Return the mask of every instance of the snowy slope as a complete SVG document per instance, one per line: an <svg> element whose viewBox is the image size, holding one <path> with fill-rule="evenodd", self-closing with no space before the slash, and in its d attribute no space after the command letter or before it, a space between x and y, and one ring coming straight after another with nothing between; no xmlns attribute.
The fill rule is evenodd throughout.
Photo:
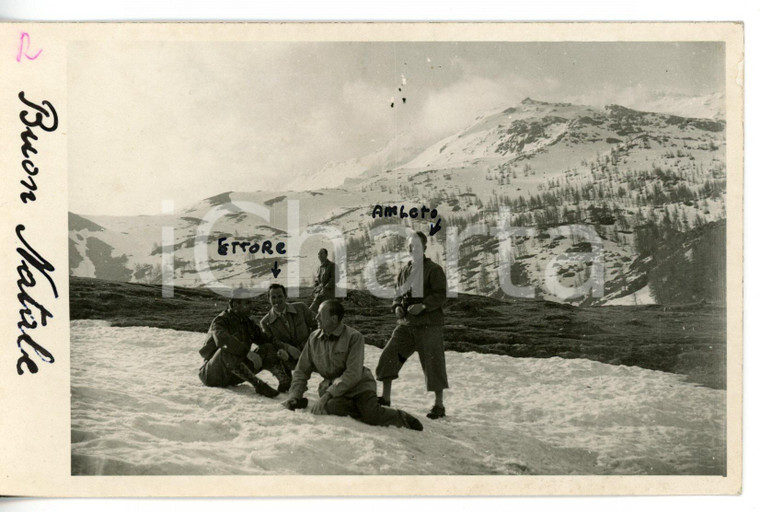
<svg viewBox="0 0 760 512"><path fill-rule="evenodd" d="M446 396L448 417L434 422L423 417L430 403L415 354L394 386L394 404L423 419L424 432L368 426L348 418L318 416L281 409L278 400L262 399L247 383L232 389L203 388L197 377L203 334L142 327L114 328L102 321L82 320L71 323L72 467L73 474L663 474L717 474L723 471L725 391L698 387L673 374L581 360L515 358L471 353L446 353L451 387ZM380 350L366 346L366 365L374 369ZM313 402L319 378L313 376L307 396ZM261 377L274 382L266 371Z"/></svg>
<svg viewBox="0 0 760 512"><path fill-rule="evenodd" d="M641 110L645 110L654 112L658 112L687 117L719 119L725 119L726 104L725 94L721 93L713 93L708 95L698 96L694 96L679 94L661 94L652 98L643 105L636 105Z"/></svg>
<svg viewBox="0 0 760 512"><path fill-rule="evenodd" d="M314 172L304 179L300 179L293 183L292 187L297 190L319 190L327 188L337 188L351 181L359 179L364 175L373 175L397 167L418 154L423 148L409 143L413 138L408 133L402 132L395 136L383 147L365 156L341 162L327 164L322 168Z"/></svg>
<svg viewBox="0 0 760 512"><path fill-rule="evenodd" d="M374 204L436 207L446 228L456 225L459 230L480 222L495 227L500 209L510 208L512 224L541 228L544 232L518 239L513 270L551 299L545 276L547 264L573 248L545 231L547 227L579 224L593 227L604 240L604 272L609 285L601 302L618 298L632 288L629 283L648 278L630 268L639 254L636 246L637 228L666 223L683 232L725 218L725 124L721 119L691 118L633 110L615 104L600 108L564 103L548 103L527 98L518 104L477 118L471 126L423 149L406 146L399 137L377 152L355 160L334 165L294 184L295 192L229 192L210 197L175 215L159 217L83 217L70 228L70 274L78 276L137 282L158 283L161 277L161 228L174 228L174 277L177 285L203 286L196 262L196 248L203 243L211 258L209 266L217 280L233 285L255 286L269 278L274 258L216 256L216 239L225 236L247 241L285 237L289 203L300 205L299 228L338 228L348 246L348 287L362 288L367 261L399 242L383 236L373 238L369 231L379 223L371 215ZM464 277L459 281L459 292L494 295L498 265L493 238L467 241L461 251ZM197 236L199 223L210 210L231 201L254 202L267 208L271 215L269 222L253 214L233 211L215 223L209 240ZM318 265L316 254L320 247L332 248L326 236L314 236L279 262L282 267L299 259L302 283L310 282ZM719 95L702 98L681 98L672 111L706 112L722 103ZM432 240L428 255L441 264L446 261L445 228ZM561 268L563 284L581 283L586 277L581 268L569 264ZM411 229L428 229L428 221L405 219ZM105 229L92 232L91 220ZM388 278L395 273L391 270L379 273ZM396 218L379 221L401 222Z"/></svg>

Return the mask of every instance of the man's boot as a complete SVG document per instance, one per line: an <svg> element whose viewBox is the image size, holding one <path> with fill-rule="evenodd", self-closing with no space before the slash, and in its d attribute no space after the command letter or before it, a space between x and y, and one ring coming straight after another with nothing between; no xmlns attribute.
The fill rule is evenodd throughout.
<svg viewBox="0 0 760 512"><path fill-rule="evenodd" d="M257 393L266 397L270 398L274 398L279 395L279 391L273 388L263 381L254 376L250 381Z"/></svg>
<svg viewBox="0 0 760 512"><path fill-rule="evenodd" d="M271 368L267 368L278 381L278 391L282 393L286 393L290 388L292 381L292 375L290 371L286 368L282 362L278 361L279 362L273 363Z"/></svg>
<svg viewBox="0 0 760 512"><path fill-rule="evenodd" d="M232 373L244 380L251 383L257 393L266 397L271 398L278 396L279 392L257 377L253 371L243 362L242 362L233 369L232 368Z"/></svg>
<svg viewBox="0 0 760 512"><path fill-rule="evenodd" d="M423 431L423 426L421 422L416 418L410 414L402 410L398 410L400 422L399 426L413 430L419 431Z"/></svg>

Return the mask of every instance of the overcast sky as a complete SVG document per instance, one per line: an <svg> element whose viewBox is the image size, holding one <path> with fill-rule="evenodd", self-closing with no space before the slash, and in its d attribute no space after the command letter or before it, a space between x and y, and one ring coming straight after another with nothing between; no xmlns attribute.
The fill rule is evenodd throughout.
<svg viewBox="0 0 760 512"><path fill-rule="evenodd" d="M380 148L398 133L415 144L429 144L470 124L480 114L517 103L527 96L540 100L565 101L595 105L615 103L642 109L663 95L698 96L724 92L723 44L703 43L182 43L108 43L71 45L69 57L69 144L70 208L74 213L120 215L160 213L162 199L173 199L180 208L224 191L285 190L301 177L328 164L358 157Z"/></svg>

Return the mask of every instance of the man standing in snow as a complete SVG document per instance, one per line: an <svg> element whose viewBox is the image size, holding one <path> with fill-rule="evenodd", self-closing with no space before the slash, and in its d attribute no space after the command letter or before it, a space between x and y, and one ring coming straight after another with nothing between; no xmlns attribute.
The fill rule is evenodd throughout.
<svg viewBox="0 0 760 512"><path fill-rule="evenodd" d="M262 319L260 323L261 329L277 350L279 356L283 361L289 376L290 370L294 369L310 333L317 328L317 323L311 310L303 302L287 303L287 293L285 287L280 284L274 283L269 286L268 293L269 301L272 306L270 310Z"/></svg>
<svg viewBox="0 0 760 512"><path fill-rule="evenodd" d="M265 343L266 339L259 327L249 316L252 312L252 299L231 298L227 309L214 318L200 353L205 362L199 371L199 376L204 385L212 387L234 386L246 381L252 384L257 393L272 398L277 396L279 392L255 376L263 369L270 371L278 380L280 391L288 390L291 381L272 343ZM258 347L251 351L254 342Z"/></svg>
<svg viewBox="0 0 760 512"><path fill-rule="evenodd" d="M427 390L435 392L435 403L427 417L433 419L445 417L445 408L443 404L443 390L448 387L443 340L443 327L444 319L442 307L446 299L446 277L442 268L424 255L426 248L427 238L424 233L418 231L409 240L409 251L414 258L399 272L396 284L396 295L392 307L397 320L397 325L381 355L376 370L377 377L383 384L383 391L380 403L387 406L391 404L392 381L398 377L400 369L408 358L417 350L425 378Z"/></svg>
<svg viewBox="0 0 760 512"><path fill-rule="evenodd" d="M339 301L332 299L322 302L318 310L317 319L320 328L311 334L302 352L294 372L289 398L282 406L292 410L306 407L307 403L303 396L312 372L317 371L324 379L319 385L318 392L320 398L311 411L315 414L329 414L341 416L349 416L371 425L403 427L421 431L423 427L419 420L404 411L381 406L378 401L376 382L370 370L364 366L364 340L362 334L343 323L344 309Z"/></svg>
<svg viewBox="0 0 760 512"><path fill-rule="evenodd" d="M325 300L335 298L335 263L328 259L328 251L323 247L318 253L320 264L317 276L314 283L314 298L310 308L312 312L316 314L320 304Z"/></svg>

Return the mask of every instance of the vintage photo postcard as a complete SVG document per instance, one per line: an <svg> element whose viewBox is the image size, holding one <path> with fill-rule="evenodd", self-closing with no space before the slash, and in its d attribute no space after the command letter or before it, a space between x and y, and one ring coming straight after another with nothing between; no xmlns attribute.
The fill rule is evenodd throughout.
<svg viewBox="0 0 760 512"><path fill-rule="evenodd" d="M332 23L145 23L55 24L0 23L2 205L3 345L0 349L0 494L30 496L267 496L735 494L741 492L743 148L743 26L739 23Z"/></svg>

